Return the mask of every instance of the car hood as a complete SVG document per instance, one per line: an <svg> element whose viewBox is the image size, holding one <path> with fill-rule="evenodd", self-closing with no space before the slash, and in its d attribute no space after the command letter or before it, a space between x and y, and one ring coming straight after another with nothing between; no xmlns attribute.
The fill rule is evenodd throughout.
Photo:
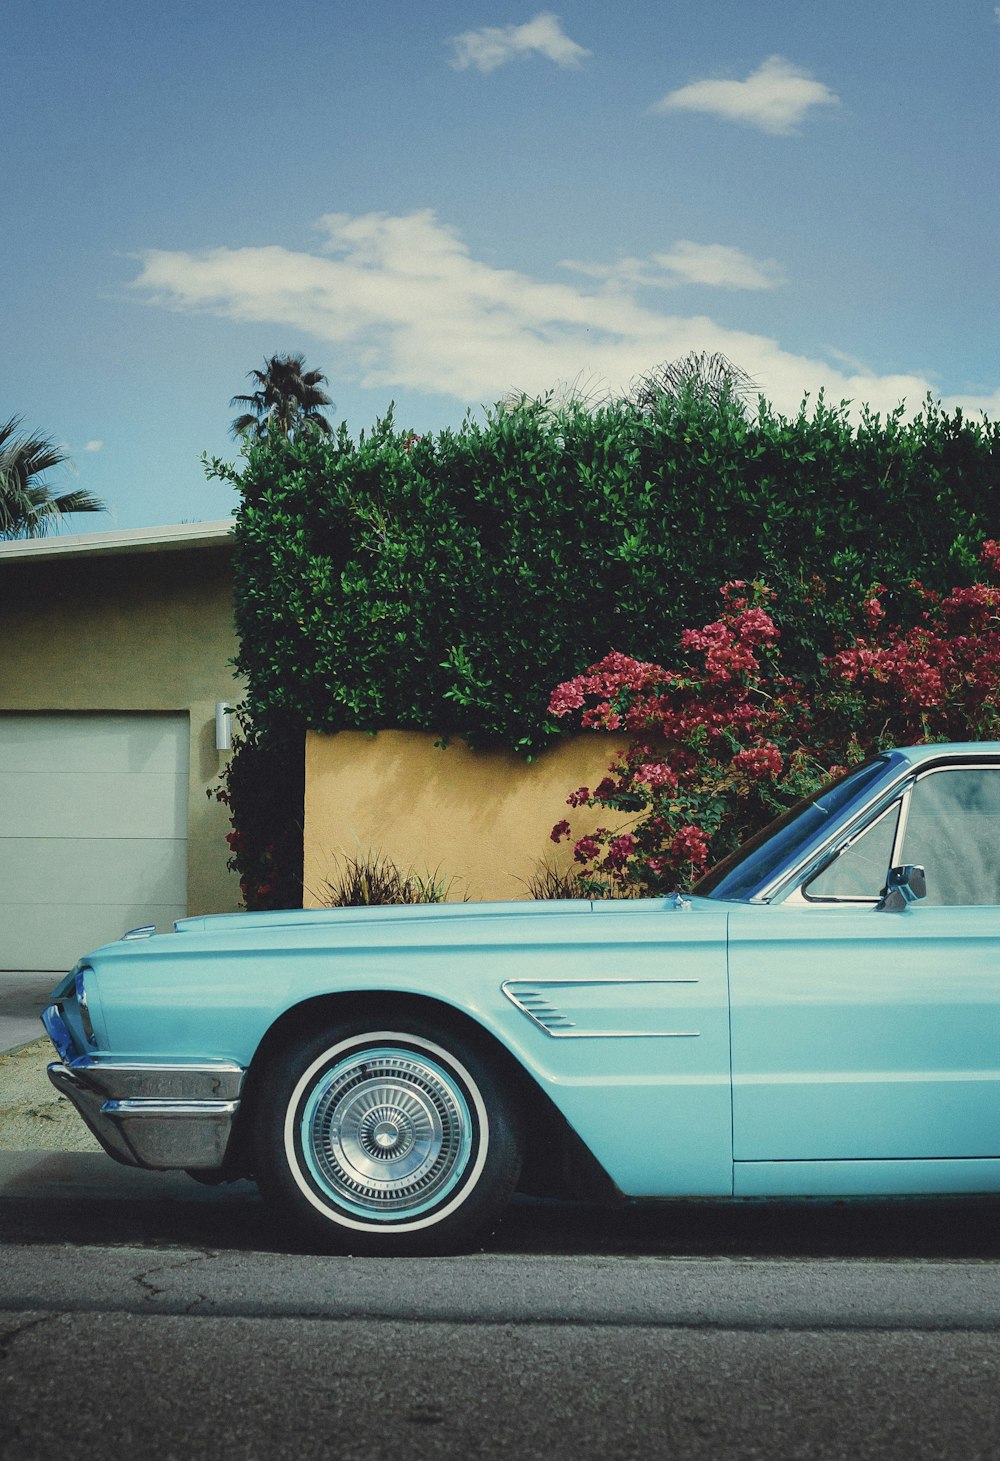
<svg viewBox="0 0 1000 1461"><path fill-rule="evenodd" d="M481 921L507 919L556 920L588 914L647 914L654 911L673 912L692 912L711 907L711 899L670 896L665 898L625 900L554 900L374 906L206 915L176 920L174 927L177 933L236 935L282 928L326 927L332 931L350 925L396 926L407 922L432 923L460 920Z"/></svg>

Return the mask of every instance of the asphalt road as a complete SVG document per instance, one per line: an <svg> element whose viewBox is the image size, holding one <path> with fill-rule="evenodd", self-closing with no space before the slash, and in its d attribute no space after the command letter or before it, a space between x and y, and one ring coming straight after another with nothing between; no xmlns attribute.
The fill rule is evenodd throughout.
<svg viewBox="0 0 1000 1461"><path fill-rule="evenodd" d="M0 1453L5 1461L45 1457L282 1458L591 1457L958 1458L1000 1457L1000 1201L836 1205L682 1205L605 1211L567 1205L518 1203L485 1250L464 1257L393 1261L331 1257L297 1246L271 1227L251 1186L205 1190L179 1176L133 1175L98 1156L55 1154L40 1160L8 1153L0 1170Z"/></svg>
<svg viewBox="0 0 1000 1461"><path fill-rule="evenodd" d="M0 1325L0 1403L4 1458L125 1456L238 1458L643 1457L976 1458L998 1455L1000 1285L993 1265L784 1261L733 1261L484 1255L460 1259L383 1261L176 1249L94 1248L79 1250L34 1245L8 1253Z"/></svg>

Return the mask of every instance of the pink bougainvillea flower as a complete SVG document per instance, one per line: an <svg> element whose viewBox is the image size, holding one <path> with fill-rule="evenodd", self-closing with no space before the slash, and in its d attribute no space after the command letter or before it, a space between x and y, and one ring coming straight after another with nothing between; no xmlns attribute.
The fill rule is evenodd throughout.
<svg viewBox="0 0 1000 1461"><path fill-rule="evenodd" d="M781 809L818 788L832 768L852 764L890 743L1000 738L1000 585L973 582L941 595L912 580L909 598L890 596L885 584L874 584L856 603L857 629L823 659L808 693L781 669L779 627L770 609L775 595L762 584L735 580L722 588L722 609L714 622L682 631L677 662L664 667L613 652L552 692L552 713L575 715L581 728L630 731L635 739L588 796L584 787L569 796L570 805L606 806L629 820L576 841L574 855L596 887L662 891L689 881ZM1000 575L1000 540L987 540L979 553L985 576ZM829 600L827 585L815 575L804 581L799 604ZM894 614L914 611L917 619L894 623ZM558 828L560 837L572 835L565 821Z"/></svg>

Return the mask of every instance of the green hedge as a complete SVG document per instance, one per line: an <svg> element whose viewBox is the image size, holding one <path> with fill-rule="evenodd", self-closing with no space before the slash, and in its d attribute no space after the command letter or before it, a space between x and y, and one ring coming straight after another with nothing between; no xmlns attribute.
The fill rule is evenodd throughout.
<svg viewBox="0 0 1000 1461"><path fill-rule="evenodd" d="M719 406L693 390L647 416L624 404L593 412L579 407L554 412L532 403L432 437L415 438L386 419L355 442L343 427L337 436L251 446L240 469L213 464L241 488L236 565L240 668L249 681L249 709L258 732L293 725L317 729L419 727L481 743L503 741L530 755L558 730L544 712L551 688L613 648L647 660L670 656L680 630L714 617L721 580L763 578L781 592L787 661L799 673L830 647L844 604L879 580L903 603L913 577L940 588L972 578L979 541L1000 534L1000 427L927 407L916 419L863 417L859 425L821 400L789 420L766 407L750 415L734 399Z"/></svg>

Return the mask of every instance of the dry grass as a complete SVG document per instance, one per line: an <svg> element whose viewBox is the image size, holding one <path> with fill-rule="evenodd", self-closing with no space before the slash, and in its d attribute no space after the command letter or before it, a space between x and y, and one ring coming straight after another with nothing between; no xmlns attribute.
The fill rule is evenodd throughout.
<svg viewBox="0 0 1000 1461"><path fill-rule="evenodd" d="M325 879L316 896L321 907L350 907L382 905L442 903L447 901L455 879L442 878L439 872L421 874L411 868L404 872L388 856L373 852L363 857L344 857L334 877Z"/></svg>
<svg viewBox="0 0 1000 1461"><path fill-rule="evenodd" d="M595 890L593 882L582 878L573 868L556 868L545 862L539 862L531 876L524 882L529 898L537 900L572 899L631 899L641 896L634 886L613 877L608 878L607 886L602 890Z"/></svg>
<svg viewBox="0 0 1000 1461"><path fill-rule="evenodd" d="M67 1098L59 1094L47 1079L46 1067L55 1057L51 1044L44 1038L0 1056L0 1150L97 1151L101 1149Z"/></svg>

